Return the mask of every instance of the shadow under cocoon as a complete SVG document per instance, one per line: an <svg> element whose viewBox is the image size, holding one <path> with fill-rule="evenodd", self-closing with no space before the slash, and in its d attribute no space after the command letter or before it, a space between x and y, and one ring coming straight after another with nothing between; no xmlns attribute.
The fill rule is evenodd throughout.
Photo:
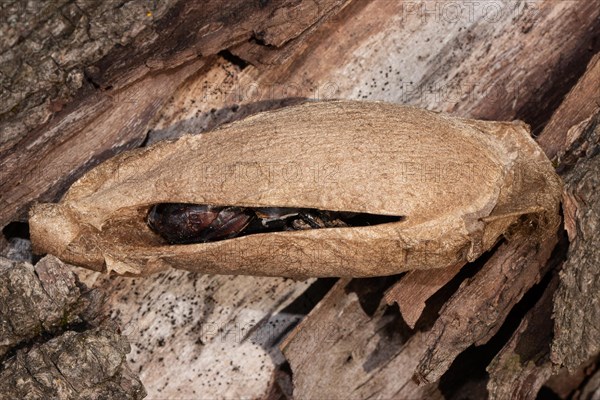
<svg viewBox="0 0 600 400"><path fill-rule="evenodd" d="M2 233L7 240L9 240L13 238L30 239L29 224L25 222L13 221L8 224L2 229Z"/></svg>
<svg viewBox="0 0 600 400"><path fill-rule="evenodd" d="M494 253L506 240L502 239L492 249L482 255L476 260L463 266L456 276L436 292L426 301L426 305L421 315L415 324L415 331L426 331L430 330L437 319L440 311L442 307L459 288L463 281L472 277L481 269Z"/></svg>

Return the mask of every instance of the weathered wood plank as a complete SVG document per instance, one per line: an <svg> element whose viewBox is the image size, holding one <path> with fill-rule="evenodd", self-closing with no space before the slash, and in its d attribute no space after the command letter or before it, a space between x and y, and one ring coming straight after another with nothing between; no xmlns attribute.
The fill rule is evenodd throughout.
<svg viewBox="0 0 600 400"><path fill-rule="evenodd" d="M161 397L170 398L236 398L243 397L260 398L269 391L272 376L278 366L285 362L276 347L283 335L304 316L286 308L308 288L312 281L297 282L289 279L240 276L220 276L195 274L182 271L171 271L141 279L110 277L91 272L87 273L77 269L84 281L108 294L103 309L120 324L132 347L128 360L132 369L139 375L151 398Z"/></svg>

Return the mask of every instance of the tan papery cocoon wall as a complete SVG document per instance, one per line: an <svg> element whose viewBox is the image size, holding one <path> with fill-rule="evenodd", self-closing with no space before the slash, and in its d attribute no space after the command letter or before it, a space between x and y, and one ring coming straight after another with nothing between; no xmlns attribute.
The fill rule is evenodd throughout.
<svg viewBox="0 0 600 400"><path fill-rule="evenodd" d="M76 182L58 204L35 204L30 213L31 238L37 253L52 253L67 262L97 270L133 276L154 273L171 267L204 273L266 275L299 278L333 276L359 277L389 275L409 270L441 268L473 260L494 246L505 233L533 227L532 241L553 231L559 222L560 180L543 152L531 138L527 126L519 122L490 122L457 118L420 109L385 103L346 101L314 102L256 115L205 134L184 136L175 141L161 142L147 148L125 152L96 167ZM146 216L151 205L170 202L257 207L292 207L403 216L403 221L370 226L317 229L254 234L210 243L170 245L147 227Z"/></svg>

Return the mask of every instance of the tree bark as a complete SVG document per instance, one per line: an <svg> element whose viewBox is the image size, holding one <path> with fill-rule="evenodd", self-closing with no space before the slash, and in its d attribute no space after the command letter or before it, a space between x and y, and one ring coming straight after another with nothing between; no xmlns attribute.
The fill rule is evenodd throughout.
<svg viewBox="0 0 600 400"><path fill-rule="evenodd" d="M90 399L94 398L141 399L146 395L143 385L127 364L126 355L130 350L130 344L119 333L118 327L98 313L103 294L96 290L91 291L81 284L68 266L52 256L46 256L34 266L25 262L16 262L0 257L0 336L2 340L0 348L0 398L33 398Z"/></svg>
<svg viewBox="0 0 600 400"><path fill-rule="evenodd" d="M555 327L555 335L552 346L552 359L556 364L565 366L572 371L600 352L600 333L598 329L600 318L600 274L598 267L600 260L600 243L596 229L600 214L600 196L595 188L600 186L600 158L598 154L600 133L600 108L594 114L569 132L577 137L577 145L571 147L567 153L580 152L584 154L564 176L565 182L564 208L565 222L571 243L568 256L560 274L560 285L555 297L554 311Z"/></svg>

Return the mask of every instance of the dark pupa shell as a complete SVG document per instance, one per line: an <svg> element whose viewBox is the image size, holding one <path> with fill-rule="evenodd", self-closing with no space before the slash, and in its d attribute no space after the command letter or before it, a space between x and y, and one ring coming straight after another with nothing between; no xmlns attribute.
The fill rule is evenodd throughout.
<svg viewBox="0 0 600 400"><path fill-rule="evenodd" d="M204 205L181 203L161 203L151 207L148 213L147 220L148 226L170 244L187 244L212 242L250 234L282 231L329 228L334 227L348 227L367 226L400 221L403 217L379 215L363 213L335 212L313 209L274 207L262 207L258 208Z"/></svg>
<svg viewBox="0 0 600 400"><path fill-rule="evenodd" d="M200 243L230 238L240 233L250 222L254 218L253 214L240 207L219 207L207 205L197 205L181 203L164 203L153 206L150 210L147 219L150 227L170 243L175 244Z"/></svg>

